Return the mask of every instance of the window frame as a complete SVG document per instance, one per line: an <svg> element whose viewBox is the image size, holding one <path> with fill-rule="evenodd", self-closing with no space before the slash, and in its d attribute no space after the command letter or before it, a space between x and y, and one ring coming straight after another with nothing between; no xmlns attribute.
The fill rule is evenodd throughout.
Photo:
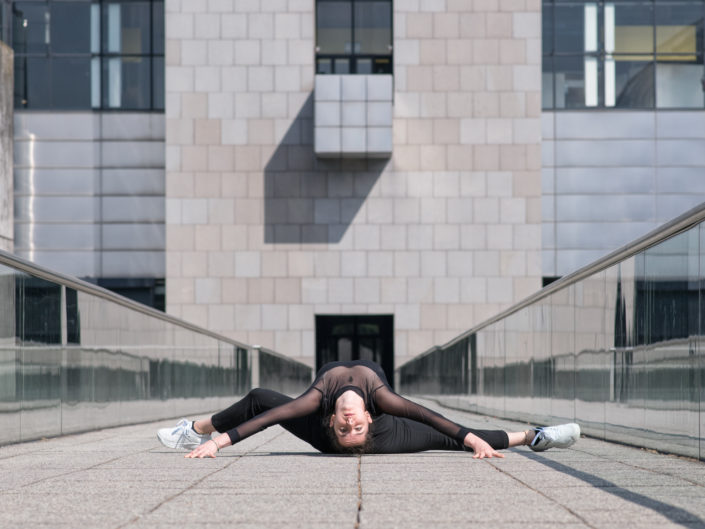
<svg viewBox="0 0 705 529"><path fill-rule="evenodd" d="M394 68L393 52L394 44L394 5L393 0L316 0L315 5L315 75L340 75L344 73L335 71L335 60L348 60L350 67L344 74L355 75L366 75L393 74ZM355 22L355 5L373 2L384 2L389 4L390 14L390 42L388 54L356 53L354 48L356 27ZM318 6L321 2L334 3L349 3L351 7L350 36L353 47L350 53L320 53L319 44ZM371 72L358 72L358 60L370 60L373 66ZM384 71L375 72L374 64L376 60L388 60L388 68ZM327 72L319 71L319 60L331 60L331 71Z"/></svg>
<svg viewBox="0 0 705 529"><path fill-rule="evenodd" d="M91 45L86 52L57 52L53 50L51 40L44 52L14 53L15 71L18 72L18 64L24 60L26 69L26 59L45 58L48 62L49 94L46 100L34 107L27 99L28 89L25 85L20 93L17 89L17 80L13 92L13 103L15 110L26 112L81 111L92 112L159 112L164 113L164 95L159 96L158 90L165 91L165 73L158 74L157 68L165 69L165 46L159 51L155 50L155 37L159 32L156 23L164 24L164 0L24 0L20 2L4 1L0 7L2 20L1 24L3 40L14 49L15 8L17 3L45 6L50 15L53 4L81 4L91 6L98 6L98 52ZM141 53L108 52L104 36L106 28L105 13L107 4L132 4L148 4L149 20L147 26L149 33L145 40L147 50ZM147 78L150 86L145 90L147 103L144 107L126 106L111 107L106 92L105 64L109 59L136 58L149 61ZM57 105L53 96L54 78L54 66L57 60L66 58L88 59L88 85L89 98L88 105L75 106ZM161 5L162 22L156 20L158 5ZM94 80L94 62L98 63L97 76ZM93 8L88 7L91 24L95 21L91 12ZM97 96L93 94L94 83L98 83ZM124 102L123 90L121 86L121 98ZM161 84L161 88L156 86L156 80ZM94 31L91 25L90 32Z"/></svg>
<svg viewBox="0 0 705 529"><path fill-rule="evenodd" d="M696 42L695 52L658 52L657 32L659 27L657 13L659 9L672 3L661 0L617 0L607 1L571 0L567 1L555 0L543 0L541 17L542 53L542 111L578 111L611 110L634 111L705 111L705 42ZM606 3L615 6L635 6L649 4L651 11L652 48L647 52L610 52L605 49L605 31L604 24ZM651 68L651 86L652 100L649 106L622 106L606 104L605 83L605 66L610 59L613 64L620 64L620 56L624 61L639 62L639 56L644 57L644 68ZM703 73L703 103L699 106L659 106L658 77L659 65L670 64L687 64L672 57L680 56L695 56L695 64ZM597 62L597 105L583 105L570 107L557 106L557 75L561 71L556 69L556 64L570 57L583 59L594 58ZM559 39L557 7L573 6L577 7L592 4L597 5L598 41L597 50L578 52L557 50L557 44ZM700 6L701 20L705 19L705 0L680 0L672 4ZM545 96L545 82L550 82L550 103ZM545 21L550 21L551 28L544 28ZM544 69L547 62L551 63L549 69ZM544 42L545 35L549 37L550 42ZM550 14L544 11L550 7ZM582 77L585 84L585 72Z"/></svg>

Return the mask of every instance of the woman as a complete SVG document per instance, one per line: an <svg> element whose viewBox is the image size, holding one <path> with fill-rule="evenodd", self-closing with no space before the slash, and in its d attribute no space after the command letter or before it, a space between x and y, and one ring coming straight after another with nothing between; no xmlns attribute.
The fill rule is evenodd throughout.
<svg viewBox="0 0 705 529"><path fill-rule="evenodd" d="M496 450L527 444L537 452L553 447L569 447L580 437L579 425L573 424L515 432L472 430L455 423L435 412L401 397L391 389L380 366L367 360L349 362L335 362L324 365L307 391L295 399L268 390L254 389L246 397L229 408L211 417L191 423L183 419L176 427L158 430L158 438L167 447L193 449L186 457L193 458L213 457L222 448L240 441L274 424L279 424L324 453L402 453L436 449L472 450L475 458L505 457ZM210 433L225 432L212 439Z"/></svg>

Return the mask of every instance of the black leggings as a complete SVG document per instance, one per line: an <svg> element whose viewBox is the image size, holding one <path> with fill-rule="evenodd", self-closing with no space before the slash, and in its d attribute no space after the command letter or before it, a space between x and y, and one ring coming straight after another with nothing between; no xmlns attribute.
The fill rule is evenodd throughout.
<svg viewBox="0 0 705 529"><path fill-rule="evenodd" d="M409 453L430 450L467 450L462 444L427 425L409 419L382 414L375 417L370 429L372 437L372 453ZM257 388L249 392L245 397L228 408L212 416L211 420L214 428L219 432L225 432L274 407L290 402L292 398L271 390ZM324 453L335 453L336 451L326 432L322 417L317 413L304 417L282 422L281 426L294 435ZM471 430L471 432L487 442L494 449L505 449L509 446L506 432L499 430Z"/></svg>

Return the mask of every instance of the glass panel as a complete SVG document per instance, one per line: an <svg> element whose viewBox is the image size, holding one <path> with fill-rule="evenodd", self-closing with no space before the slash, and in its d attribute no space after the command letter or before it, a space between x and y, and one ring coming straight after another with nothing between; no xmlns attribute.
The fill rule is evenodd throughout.
<svg viewBox="0 0 705 529"><path fill-rule="evenodd" d="M372 74L372 59L365 59L358 58L356 61L356 74Z"/></svg>
<svg viewBox="0 0 705 529"><path fill-rule="evenodd" d="M146 57L115 57L104 60L104 77L105 81L104 92L104 105L110 108L135 109L143 109L150 108L151 77L150 64L150 59Z"/></svg>
<svg viewBox="0 0 705 529"><path fill-rule="evenodd" d="M555 51L559 53L581 53L586 51L586 42L591 43L597 39L597 4L593 3L579 4L561 4L555 6Z"/></svg>
<svg viewBox="0 0 705 529"><path fill-rule="evenodd" d="M0 265L0 405L3 411L0 415L0 444L15 442L20 439L20 413L22 382L20 374L19 350L16 346L16 315L15 274L12 270Z"/></svg>
<svg viewBox="0 0 705 529"><path fill-rule="evenodd" d="M50 18L48 5L44 3L15 2L13 6L13 49L16 53L45 53L48 49L50 41L50 31L49 22Z"/></svg>
<svg viewBox="0 0 705 529"><path fill-rule="evenodd" d="M110 53L133 54L149 54L151 49L150 12L150 4L146 2L127 2L125 3L109 3L104 11L104 49Z"/></svg>
<svg viewBox="0 0 705 529"><path fill-rule="evenodd" d="M90 3L68 2L51 2L51 47L53 53L88 53L91 49L91 7Z"/></svg>
<svg viewBox="0 0 705 529"><path fill-rule="evenodd" d="M575 286L569 286L550 296L552 320L551 345L551 354L550 363L546 368L550 382L548 390L551 397L551 413L554 421L561 422L571 422L575 416L574 403L575 399L575 299L576 295ZM552 370L554 377L549 377Z"/></svg>
<svg viewBox="0 0 705 529"><path fill-rule="evenodd" d="M553 59L549 57L543 57L542 62L542 109L552 109L554 104L553 101L554 77L553 68Z"/></svg>
<svg viewBox="0 0 705 529"><path fill-rule="evenodd" d="M703 27L703 14L704 8L702 2L691 2L687 3L674 2L674 3L656 4L656 52L660 54L675 54L671 56L662 57L660 59L692 61L696 60L696 54L701 54L703 49L703 41L702 37Z"/></svg>
<svg viewBox="0 0 705 529"><path fill-rule="evenodd" d="M555 77L555 108L581 108L585 106L586 95L585 86L585 61L583 56L575 56L571 57L554 57Z"/></svg>
<svg viewBox="0 0 705 529"><path fill-rule="evenodd" d="M657 434L654 446L664 443L679 446L678 452L698 457L698 448L696 440L699 435L698 417L699 397L696 380L697 359L695 355L698 331L699 303L697 274L699 270L699 241L697 230L691 230L666 241L644 252L643 261L644 272L642 282L636 287L641 302L636 308L643 313L644 326L643 330L644 344L640 349L638 358L643 372L643 387L646 412L645 419L649 429Z"/></svg>
<svg viewBox="0 0 705 529"><path fill-rule="evenodd" d="M701 434L705 431L705 324L705 226L701 223L698 227L700 264L698 274L699 300L699 313L697 346L696 351L699 363L698 368L700 376L698 381L699 389L700 415L699 413L699 427L701 433L699 437L699 458L705 461L705 436Z"/></svg>
<svg viewBox="0 0 705 529"><path fill-rule="evenodd" d="M554 7L552 3L543 3L542 8L542 27L541 31L542 45L542 54L552 54L554 50Z"/></svg>
<svg viewBox="0 0 705 529"><path fill-rule="evenodd" d="M606 289L606 274L602 272L592 276L575 285L575 401L576 416L580 418L580 423L583 430L592 432L600 437L604 437L605 407L610 398L610 377L612 337L611 331L614 325L614 320L607 317L607 313L613 314L614 295L608 296Z"/></svg>
<svg viewBox="0 0 705 529"><path fill-rule="evenodd" d="M671 63L656 63L656 107L661 108L705 108L705 93L702 86L703 67L701 59L693 64Z"/></svg>
<svg viewBox="0 0 705 529"><path fill-rule="evenodd" d="M391 58L383 57L377 57L379 58L374 58L372 68L372 73L377 74L392 74L392 62Z"/></svg>
<svg viewBox="0 0 705 529"><path fill-rule="evenodd" d="M367 1L354 3L354 23L355 53L366 54L390 54L392 44L392 10L391 1Z"/></svg>
<svg viewBox="0 0 705 529"><path fill-rule="evenodd" d="M16 56L14 62L15 72L15 91L14 96L16 108L50 108L51 104L50 79L50 64L49 60L45 58Z"/></svg>
<svg viewBox="0 0 705 529"><path fill-rule="evenodd" d="M87 57L55 57L52 61L52 80L51 84L52 96L52 107L63 109L87 109L91 108L92 99L91 58Z"/></svg>
<svg viewBox="0 0 705 529"><path fill-rule="evenodd" d="M165 91L164 78L165 74L164 61L164 57L154 57L152 60L153 69L152 74L153 83L152 94L152 106L154 109L163 110L165 107Z"/></svg>
<svg viewBox="0 0 705 529"><path fill-rule="evenodd" d="M352 53L352 4L348 1L324 1L317 3L317 17L316 15L317 40L316 44L318 52L324 54L347 54Z"/></svg>
<svg viewBox="0 0 705 529"><path fill-rule="evenodd" d="M653 8L651 4L614 3L605 5L605 50L609 53L627 54L634 53L652 54L654 49L653 30ZM609 21L608 14L609 9L614 9L614 16L613 21ZM614 37L613 43L608 37L611 33Z"/></svg>
<svg viewBox="0 0 705 529"><path fill-rule="evenodd" d="M332 74L332 60L328 58L318 58L317 61L317 70L316 70L318 74Z"/></svg>
<svg viewBox="0 0 705 529"><path fill-rule="evenodd" d="M164 2L154 2L152 9L152 54L164 54L165 39L164 26Z"/></svg>
<svg viewBox="0 0 705 529"><path fill-rule="evenodd" d="M615 102L615 107L630 108L653 108L654 104L654 66L652 62L615 61L615 76L614 80Z"/></svg>
<svg viewBox="0 0 705 529"><path fill-rule="evenodd" d="M334 69L336 74L347 74L351 73L350 68L350 59L334 59Z"/></svg>

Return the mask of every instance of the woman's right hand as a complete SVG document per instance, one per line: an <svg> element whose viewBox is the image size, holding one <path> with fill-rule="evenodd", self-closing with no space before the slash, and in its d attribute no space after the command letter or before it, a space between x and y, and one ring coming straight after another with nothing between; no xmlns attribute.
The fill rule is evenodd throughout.
<svg viewBox="0 0 705 529"><path fill-rule="evenodd" d="M212 439L201 445L194 450L188 454L183 457L187 458L204 458L206 457L215 458L219 448L215 440Z"/></svg>

